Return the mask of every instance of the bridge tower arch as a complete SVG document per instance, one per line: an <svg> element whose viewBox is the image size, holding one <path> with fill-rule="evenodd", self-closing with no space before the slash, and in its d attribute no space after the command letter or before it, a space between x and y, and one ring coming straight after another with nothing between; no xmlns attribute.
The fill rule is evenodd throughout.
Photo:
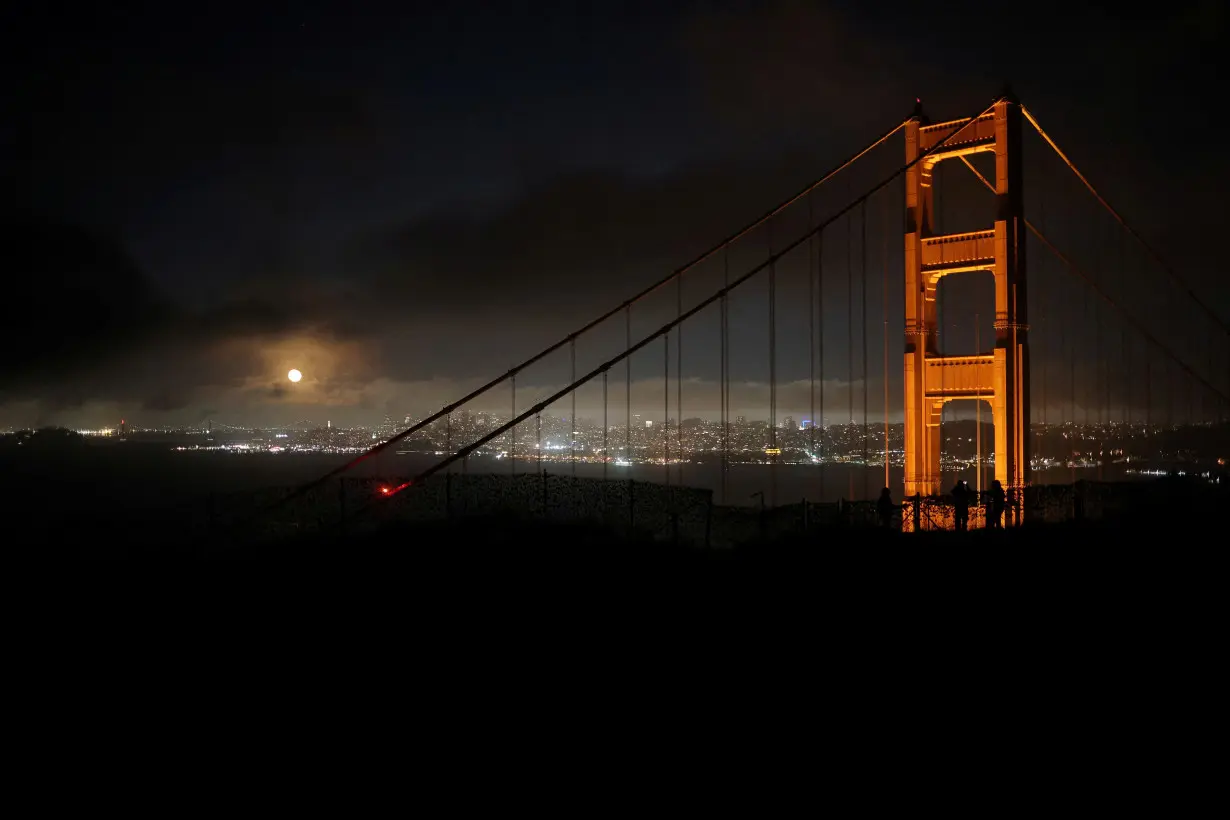
<svg viewBox="0 0 1230 820"><path fill-rule="evenodd" d="M905 495L936 495L942 493L940 419L944 402L959 399L985 399L991 403L994 428L994 475L1008 493L1029 484L1029 371L1025 236L1022 182L1021 107L1009 93L982 117L929 125L919 109L906 126L906 160L911 163L945 138L952 137L936 151L910 167L906 174L905 267ZM989 230L938 236L933 231L934 169L938 163L982 152L995 153L996 220ZM995 344L991 352L949 357L937 348L936 296L939 280L944 276L990 270L995 282Z"/></svg>

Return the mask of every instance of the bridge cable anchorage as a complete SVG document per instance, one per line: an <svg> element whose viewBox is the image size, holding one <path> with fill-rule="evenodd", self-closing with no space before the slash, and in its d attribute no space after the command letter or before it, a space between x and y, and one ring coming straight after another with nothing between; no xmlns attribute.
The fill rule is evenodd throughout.
<svg viewBox="0 0 1230 820"><path fill-rule="evenodd" d="M1001 97L913 159L873 186L818 225L776 252L774 257L759 264L742 274L718 291L687 310L680 316L577 379L575 383L562 389L511 421L490 432L443 461L420 473L408 486L422 481L446 467L447 463L479 448L514 425L523 421L539 409L563 397L571 390L599 376L602 372L638 352L657 338L698 313L767 269L770 262L776 263L781 257L793 251L812 235L817 234L858 207L863 201L890 184L917 164L923 162L946 145L979 119L992 111ZM631 306L630 300L607 315L612 315ZM884 141L899 129L895 129L876 143ZM383 498L388 497L403 488L396 488Z"/></svg>
<svg viewBox="0 0 1230 820"><path fill-rule="evenodd" d="M1064 266L1084 280L1102 300L1118 313L1123 321L1130 325L1161 352L1215 395L1223 400L1229 400L1225 394L1201 377L1167 346L1163 344L1119 304L1095 284L1093 280L1057 249L1034 224L1027 219L1023 221L1026 227ZM995 191L994 186L963 157L960 157L989 190ZM1069 361L1075 361L1073 356Z"/></svg>
<svg viewBox="0 0 1230 820"><path fill-rule="evenodd" d="M1226 335L1230 337L1230 325L1224 320L1196 294L1193 288L1169 266L1144 238L1120 215L1096 189L1048 134L1043 129L1038 121L1022 103L1020 110L1038 133L1098 201L1141 246L1152 259L1191 300L1206 313L1213 322L1221 328Z"/></svg>

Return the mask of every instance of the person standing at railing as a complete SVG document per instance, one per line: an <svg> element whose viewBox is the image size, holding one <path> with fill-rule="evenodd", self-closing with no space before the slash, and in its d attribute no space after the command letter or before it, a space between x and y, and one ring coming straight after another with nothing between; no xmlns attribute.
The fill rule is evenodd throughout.
<svg viewBox="0 0 1230 820"><path fill-rule="evenodd" d="M991 487L987 505L988 511L987 528L998 529L1002 527L1002 518L1005 510L1006 502L1005 492L999 480L993 480Z"/></svg>
<svg viewBox="0 0 1230 820"><path fill-rule="evenodd" d="M954 501L954 522L956 531L966 531L968 527L970 495L967 483L963 480L959 480L954 487L952 493Z"/></svg>
<svg viewBox="0 0 1230 820"><path fill-rule="evenodd" d="M881 525L885 528L891 528L892 520L896 506L893 502L890 488L884 487L877 503L877 511Z"/></svg>

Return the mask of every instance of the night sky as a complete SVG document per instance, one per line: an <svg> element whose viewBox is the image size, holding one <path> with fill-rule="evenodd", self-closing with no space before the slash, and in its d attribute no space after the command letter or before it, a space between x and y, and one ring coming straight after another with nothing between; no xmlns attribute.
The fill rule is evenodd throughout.
<svg viewBox="0 0 1230 820"><path fill-rule="evenodd" d="M1216 53L1227 34L1224 3L1145 5L1135 17L1034 5L1014 19L983 4L667 3L313 4L27 4L0 19L8 92L0 125L5 278L0 375L0 429L38 424L190 423L362 422L432 410L514 364L696 255L903 119L920 96L933 120L969 116L989 104L1006 80L1088 175L1222 317L1230 315L1223 246L1227 166ZM872 378L881 379L881 267L900 263L900 194L896 189L868 205ZM824 314L830 396L845 414L847 310L843 243L861 230L858 222L823 245L839 278ZM754 381L764 381L763 313L750 295L732 308L732 321L748 339L731 352L736 410L759 416ZM714 415L716 320L684 330L689 415ZM1055 173L1028 189L1067 247L1103 259L1057 201L1077 191ZM902 163L899 139L816 203L830 209ZM806 313L778 349L780 378L797 386L808 378ZM661 408L661 347L634 363L637 406ZM567 357L519 380L518 402L528 402L567 376ZM1223 345L1206 364L1225 390L1224 340L1205 327L1184 342L1188 351ZM673 290L637 317L637 334L658 326L674 306ZM577 354L591 366L623 335L620 324ZM891 372L899 371L900 295L891 295ZM722 277L714 265L685 291L692 303ZM1155 292L1121 283L1122 297L1148 312ZM1066 295L1039 296L1035 313L1073 309ZM799 220L778 225L757 252L798 231ZM1183 332L1190 305L1165 318L1172 332ZM1066 354L1052 341L1037 356L1057 363ZM778 413L802 411L797 389ZM291 366L306 374L299 386L285 382ZM784 268L784 289L806 281ZM503 398L473 409L505 409Z"/></svg>

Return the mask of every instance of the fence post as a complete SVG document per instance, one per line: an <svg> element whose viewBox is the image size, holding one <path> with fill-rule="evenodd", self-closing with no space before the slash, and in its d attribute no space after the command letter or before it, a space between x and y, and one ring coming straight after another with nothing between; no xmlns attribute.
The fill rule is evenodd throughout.
<svg viewBox="0 0 1230 820"><path fill-rule="evenodd" d="M628 479L628 497L629 501L628 518L629 530L631 531L635 525L635 511L634 488L634 482L632 479Z"/></svg>
<svg viewBox="0 0 1230 820"><path fill-rule="evenodd" d="M679 518L678 503L676 495L676 489L673 485L668 487L668 502L670 510L672 529L672 543L677 546L679 542Z"/></svg>
<svg viewBox="0 0 1230 820"><path fill-rule="evenodd" d="M346 519L347 513L346 506L345 477L339 477L338 495L339 501L339 532L344 536L346 531Z"/></svg>
<svg viewBox="0 0 1230 820"><path fill-rule="evenodd" d="M711 528L713 509L713 495L711 491L707 496L706 519L705 524L704 545L705 549L709 549L711 545Z"/></svg>
<svg viewBox="0 0 1230 820"><path fill-rule="evenodd" d="M542 497L542 516L543 520L547 520L549 518L548 513L548 472L545 470L541 471L542 481L541 491Z"/></svg>
<svg viewBox="0 0 1230 820"><path fill-rule="evenodd" d="M452 514L451 492L452 476L452 472L445 472L445 513L446 519L452 519Z"/></svg>

